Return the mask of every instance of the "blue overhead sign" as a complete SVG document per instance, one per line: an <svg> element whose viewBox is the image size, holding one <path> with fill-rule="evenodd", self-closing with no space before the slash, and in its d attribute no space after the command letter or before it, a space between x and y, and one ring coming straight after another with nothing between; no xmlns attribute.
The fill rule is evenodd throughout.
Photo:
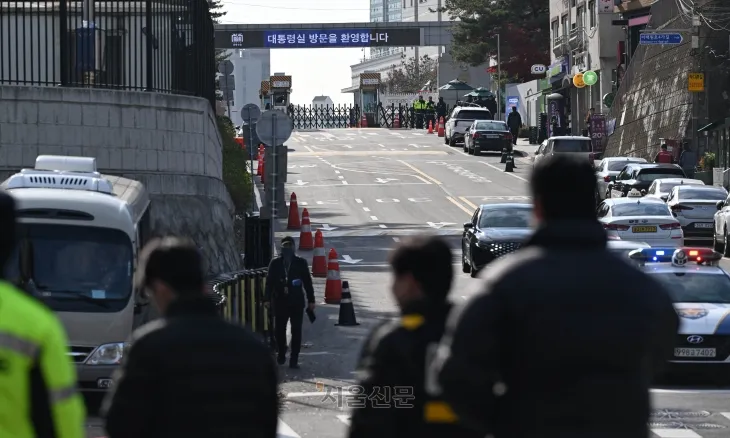
<svg viewBox="0 0 730 438"><path fill-rule="evenodd" d="M640 36L640 41L639 41L641 45L677 45L683 43L683 36L679 33L641 33Z"/></svg>

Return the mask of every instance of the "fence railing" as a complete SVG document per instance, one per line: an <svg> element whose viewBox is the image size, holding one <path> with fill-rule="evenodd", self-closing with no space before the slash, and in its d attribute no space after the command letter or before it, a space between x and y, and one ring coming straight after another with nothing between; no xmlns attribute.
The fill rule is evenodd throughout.
<svg viewBox="0 0 730 438"><path fill-rule="evenodd" d="M64 86L149 91L202 96L215 105L215 64L214 31L207 0L80 1L58 0L54 1L0 1L0 84L44 86Z"/></svg>

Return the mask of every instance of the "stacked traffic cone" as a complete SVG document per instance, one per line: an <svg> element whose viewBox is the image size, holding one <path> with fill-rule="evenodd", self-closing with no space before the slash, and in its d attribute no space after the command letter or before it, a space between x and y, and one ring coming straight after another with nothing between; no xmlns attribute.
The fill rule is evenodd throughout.
<svg viewBox="0 0 730 438"><path fill-rule="evenodd" d="M260 152L258 156L257 171L256 170L257 174L258 175L260 176L263 175L263 156Z"/></svg>
<svg viewBox="0 0 730 438"><path fill-rule="evenodd" d="M299 250L309 250L313 249L314 245L313 238L311 230L311 225L308 211L305 207L302 212L301 228L300 235L299 246Z"/></svg>
<svg viewBox="0 0 730 438"><path fill-rule="evenodd" d="M315 233L314 240L314 253L312 263L312 273L313 277L317 277L322 278L327 277L327 261L325 255L323 236L322 232L319 228Z"/></svg>
<svg viewBox="0 0 730 438"><path fill-rule="evenodd" d="M339 304L342 297L342 285L338 260L337 261L338 255L334 248L331 248L328 258L327 276L325 292L325 303L330 304Z"/></svg>
<svg viewBox="0 0 730 438"><path fill-rule="evenodd" d="M365 115L363 114L361 118L360 128L367 128L368 126L367 119Z"/></svg>
<svg viewBox="0 0 730 438"><path fill-rule="evenodd" d="M300 219L297 200L296 194L292 192L290 199L287 229L292 230L300 229L301 227Z"/></svg>
<svg viewBox="0 0 730 438"><path fill-rule="evenodd" d="M433 134L433 122L429 120L427 133L429 134Z"/></svg>
<svg viewBox="0 0 730 438"><path fill-rule="evenodd" d="M342 291L339 309L339 316L337 326L355 326L359 325L356 320L353 303L349 289L349 285L348 281L342 281Z"/></svg>
<svg viewBox="0 0 730 438"><path fill-rule="evenodd" d="M445 118L441 117L438 126L438 137L443 137L445 136L445 132L444 119Z"/></svg>
<svg viewBox="0 0 730 438"><path fill-rule="evenodd" d="M400 117L398 113L395 113L394 117L393 126L395 128L400 128Z"/></svg>

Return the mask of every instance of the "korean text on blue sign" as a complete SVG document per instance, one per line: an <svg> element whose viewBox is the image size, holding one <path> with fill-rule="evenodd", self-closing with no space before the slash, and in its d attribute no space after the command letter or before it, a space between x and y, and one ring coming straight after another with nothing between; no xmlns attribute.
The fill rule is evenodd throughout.
<svg viewBox="0 0 730 438"><path fill-rule="evenodd" d="M683 38L681 34L677 33L642 33L640 36L640 44L645 45L675 45L683 43Z"/></svg>
<svg viewBox="0 0 730 438"><path fill-rule="evenodd" d="M364 47L387 43L389 39L389 32L376 32L365 29L344 29L342 30L322 30L272 31L264 32L265 36L265 47L294 48L329 47Z"/></svg>

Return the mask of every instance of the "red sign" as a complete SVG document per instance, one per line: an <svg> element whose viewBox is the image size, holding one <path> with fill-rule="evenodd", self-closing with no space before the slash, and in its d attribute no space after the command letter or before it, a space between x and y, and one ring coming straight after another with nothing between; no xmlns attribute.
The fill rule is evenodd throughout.
<svg viewBox="0 0 730 438"><path fill-rule="evenodd" d="M605 115L601 114L594 114L589 118L590 135L592 141L593 153L602 153L604 150L607 136Z"/></svg>

